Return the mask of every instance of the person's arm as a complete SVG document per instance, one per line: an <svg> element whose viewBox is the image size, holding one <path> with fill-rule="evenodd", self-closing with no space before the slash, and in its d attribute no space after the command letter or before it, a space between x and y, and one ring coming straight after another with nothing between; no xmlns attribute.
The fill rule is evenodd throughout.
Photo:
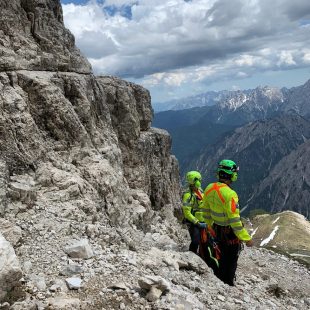
<svg viewBox="0 0 310 310"><path fill-rule="evenodd" d="M244 227L241 221L238 203L238 197L236 193L234 191L234 193L230 198L227 202L226 200L225 206L228 218L229 225L231 226L235 234L238 238L238 239L247 243L249 243L249 246L251 246L251 242L247 242L251 240L251 237L247 231Z"/></svg>
<svg viewBox="0 0 310 310"><path fill-rule="evenodd" d="M192 214L193 200L193 195L189 194L191 193L186 193L183 195L182 202L182 208L183 214L185 218L186 219L194 224L196 224L198 223L198 219Z"/></svg>

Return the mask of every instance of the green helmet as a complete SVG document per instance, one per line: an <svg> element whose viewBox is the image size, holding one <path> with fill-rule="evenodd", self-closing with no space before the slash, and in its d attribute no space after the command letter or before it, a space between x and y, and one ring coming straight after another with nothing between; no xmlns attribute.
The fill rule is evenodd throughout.
<svg viewBox="0 0 310 310"><path fill-rule="evenodd" d="M217 171L220 177L223 176L228 175L231 181L236 181L238 177L238 173L237 173L239 169L234 161L225 159L219 162Z"/></svg>
<svg viewBox="0 0 310 310"><path fill-rule="evenodd" d="M201 186L201 182L202 178L200 173L197 171L189 171L186 175L186 180L188 184L193 185L197 188L200 188Z"/></svg>

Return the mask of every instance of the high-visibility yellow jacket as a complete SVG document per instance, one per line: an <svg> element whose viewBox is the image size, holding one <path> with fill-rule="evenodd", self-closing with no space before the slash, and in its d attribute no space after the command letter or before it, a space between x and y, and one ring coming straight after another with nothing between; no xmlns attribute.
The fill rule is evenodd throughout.
<svg viewBox="0 0 310 310"><path fill-rule="evenodd" d="M203 193L201 189L198 189L196 192L189 188L186 192L184 192L182 199L182 209L185 219L195 224L199 222L205 222L205 211L202 207L202 203Z"/></svg>
<svg viewBox="0 0 310 310"><path fill-rule="evenodd" d="M243 241L247 241L251 239L251 237L247 231L243 226L240 217L238 202L238 196L236 192L230 188L227 184L219 182L215 182L208 185L204 192L204 195L201 207L206 210L206 224L211 225L214 223L221 226L231 226L235 234L239 240Z"/></svg>

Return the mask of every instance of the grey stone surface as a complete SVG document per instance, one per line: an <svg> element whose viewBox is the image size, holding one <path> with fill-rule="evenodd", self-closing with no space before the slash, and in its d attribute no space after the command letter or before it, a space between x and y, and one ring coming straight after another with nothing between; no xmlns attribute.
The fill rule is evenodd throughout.
<svg viewBox="0 0 310 310"><path fill-rule="evenodd" d="M80 288L81 286L82 280L80 278L76 277L70 277L72 278L67 278L66 281L67 284L69 289L71 289L75 290Z"/></svg>
<svg viewBox="0 0 310 310"><path fill-rule="evenodd" d="M5 239L9 242L10 242L12 246L14 246L19 242L22 237L22 232L20 227L12 224L11 222L2 218L0 218L0 231Z"/></svg>
<svg viewBox="0 0 310 310"><path fill-rule="evenodd" d="M48 299L48 305L50 309L55 310L57 309L62 310L72 310L79 309L81 305L81 303L79 299L78 298L60 297L52 297Z"/></svg>
<svg viewBox="0 0 310 310"><path fill-rule="evenodd" d="M75 274L79 274L83 272L83 268L79 265L75 264L69 264L63 268L60 272L60 274L66 276L70 276Z"/></svg>
<svg viewBox="0 0 310 310"><path fill-rule="evenodd" d="M83 239L81 240L73 241L72 244L68 245L64 250L70 257L74 258L78 258L87 259L92 257L93 256L93 252L91 247L89 244L87 239Z"/></svg>
<svg viewBox="0 0 310 310"><path fill-rule="evenodd" d="M146 299L151 302L153 302L160 298L163 292L161 291L163 290L161 290L155 286L153 286L153 288L152 286L146 296Z"/></svg>
<svg viewBox="0 0 310 310"><path fill-rule="evenodd" d="M45 278L43 274L35 275L37 274L31 274L30 276L30 280L32 283L38 290L43 291L46 289L46 283Z"/></svg>
<svg viewBox="0 0 310 310"><path fill-rule="evenodd" d="M11 291L19 282L22 276L22 272L19 261L15 254L14 250L10 243L3 237L0 232L0 302L7 296L7 293Z"/></svg>
<svg viewBox="0 0 310 310"><path fill-rule="evenodd" d="M0 20L0 49L1 53L0 64L0 71L30 70L59 71L73 71L83 73L90 73L91 68L89 63L81 54L74 44L74 36L64 27L62 9L59 1L49 0L23 0L19 1L3 0L0 3L0 9L1 13Z"/></svg>

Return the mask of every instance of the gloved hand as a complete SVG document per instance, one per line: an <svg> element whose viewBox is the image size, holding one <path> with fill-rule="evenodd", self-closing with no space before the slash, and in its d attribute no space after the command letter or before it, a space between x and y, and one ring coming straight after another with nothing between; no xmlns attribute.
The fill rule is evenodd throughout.
<svg viewBox="0 0 310 310"><path fill-rule="evenodd" d="M253 240L252 239L247 241L246 240L246 245L247 247L251 247L255 244L253 244Z"/></svg>
<svg viewBox="0 0 310 310"><path fill-rule="evenodd" d="M204 229L207 228L207 224L203 222L198 222L197 225L200 229Z"/></svg>

